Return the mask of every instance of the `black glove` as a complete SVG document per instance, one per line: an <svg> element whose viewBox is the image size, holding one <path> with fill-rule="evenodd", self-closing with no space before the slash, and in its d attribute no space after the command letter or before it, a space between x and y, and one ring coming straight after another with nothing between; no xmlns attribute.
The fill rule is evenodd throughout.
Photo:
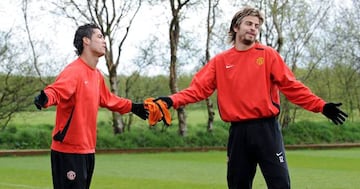
<svg viewBox="0 0 360 189"><path fill-rule="evenodd" d="M346 117L348 117L349 116L338 108L338 107L342 105L342 103L326 103L323 108L323 112L322 112L327 118L331 119L332 122L337 125L339 124L343 124L343 121L344 123Z"/></svg>
<svg viewBox="0 0 360 189"><path fill-rule="evenodd" d="M45 105L48 101L48 98L43 90L42 89L39 95L35 97L34 102L34 103L37 108L37 109L41 110Z"/></svg>
<svg viewBox="0 0 360 189"><path fill-rule="evenodd" d="M173 104L173 102L171 98L166 96L162 97L159 97L154 100L155 101L160 100L164 101L167 105L167 108L170 109Z"/></svg>
<svg viewBox="0 0 360 189"><path fill-rule="evenodd" d="M142 119L145 120L148 118L148 113L149 115L148 111L144 108L144 104L142 103L132 103L131 112L133 113Z"/></svg>

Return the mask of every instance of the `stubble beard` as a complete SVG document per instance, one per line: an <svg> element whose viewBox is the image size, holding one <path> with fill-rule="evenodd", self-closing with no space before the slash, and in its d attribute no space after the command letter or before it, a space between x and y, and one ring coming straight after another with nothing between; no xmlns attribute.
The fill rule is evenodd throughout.
<svg viewBox="0 0 360 189"><path fill-rule="evenodd" d="M248 39L244 39L240 41L245 45L249 46L253 44L255 41L255 40Z"/></svg>

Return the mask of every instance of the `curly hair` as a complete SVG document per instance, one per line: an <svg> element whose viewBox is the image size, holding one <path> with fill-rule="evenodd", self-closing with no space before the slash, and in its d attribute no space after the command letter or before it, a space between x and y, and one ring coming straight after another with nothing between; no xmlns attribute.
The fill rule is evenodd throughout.
<svg viewBox="0 0 360 189"><path fill-rule="evenodd" d="M76 53L79 57L82 53L84 48L83 43L83 39L84 37L91 38L92 34L94 29L99 29L101 30L99 26L95 24L86 24L81 26L76 30L75 34L73 44L76 49Z"/></svg>
<svg viewBox="0 0 360 189"><path fill-rule="evenodd" d="M236 31L235 33L234 28L239 27L241 23L243 18L247 16L254 16L258 17L260 21L260 25L262 25L264 21L264 17L263 13L259 10L255 8L248 6L245 7L236 13L235 14L232 19L230 27L228 33L228 42L230 43L234 43L235 39Z"/></svg>

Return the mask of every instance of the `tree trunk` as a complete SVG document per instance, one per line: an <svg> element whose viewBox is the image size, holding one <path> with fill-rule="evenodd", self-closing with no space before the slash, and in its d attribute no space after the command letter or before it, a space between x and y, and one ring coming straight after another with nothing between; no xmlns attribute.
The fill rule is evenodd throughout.
<svg viewBox="0 0 360 189"><path fill-rule="evenodd" d="M124 124L122 119L122 115L116 112L112 112L112 119L113 123L112 125L114 133L115 134L119 134L124 132ZM113 66L110 70L109 68L110 88L111 92L118 96L118 81L116 67Z"/></svg>
<svg viewBox="0 0 360 189"><path fill-rule="evenodd" d="M216 9L219 3L219 0L215 0L213 3L213 0L208 0L208 4L207 21L207 34L206 41L205 58L205 62L203 62L203 67L210 59L210 44L212 33L215 23L216 17L215 12L216 14ZM213 128L214 117L215 113L213 108L213 104L210 98L207 98L206 101L207 111L208 115L207 126L207 130L208 132L212 132Z"/></svg>
<svg viewBox="0 0 360 189"><path fill-rule="evenodd" d="M213 108L213 104L211 100L212 99L207 98L209 99L206 99L207 110L208 114L207 129L208 132L212 132L213 128L214 117L215 113Z"/></svg>
<svg viewBox="0 0 360 189"><path fill-rule="evenodd" d="M172 95L178 91L177 87L177 83L176 64L176 56L171 56L170 71L170 80L169 84ZM178 119L179 130L179 134L182 136L184 136L186 135L187 127L186 120L185 109L184 107L180 107L175 111L177 111ZM176 47L174 51L173 49L171 52L176 54Z"/></svg>
<svg viewBox="0 0 360 189"><path fill-rule="evenodd" d="M287 99L286 101L282 103L282 108L281 106L282 110L280 116L280 124L282 128L284 128L288 127L290 122L291 122L290 113L290 109L289 105L290 107L290 103Z"/></svg>
<svg viewBox="0 0 360 189"><path fill-rule="evenodd" d="M172 13L172 17L169 28L170 50L170 77L169 86L172 94L178 92L177 81L177 76L176 72L177 64L177 51L179 43L180 33L180 11L183 6L191 0L186 0L182 3L179 1L175 2L174 0L170 0L171 9ZM177 109L179 124L179 133L182 137L186 135L186 128L187 128L185 111L184 107L180 107Z"/></svg>
<svg viewBox="0 0 360 189"><path fill-rule="evenodd" d="M182 136L186 136L187 131L186 116L184 107L181 107L177 109L177 113L179 121L179 134Z"/></svg>
<svg viewBox="0 0 360 189"><path fill-rule="evenodd" d="M113 121L112 127L113 127L114 134L119 134L124 132L124 128L123 123L121 118L123 117L118 113L116 112L112 112L112 117L113 117L112 121Z"/></svg>

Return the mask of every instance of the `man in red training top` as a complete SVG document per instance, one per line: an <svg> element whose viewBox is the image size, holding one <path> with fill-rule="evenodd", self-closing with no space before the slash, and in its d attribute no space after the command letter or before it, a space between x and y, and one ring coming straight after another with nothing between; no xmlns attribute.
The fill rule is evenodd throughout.
<svg viewBox="0 0 360 189"><path fill-rule="evenodd" d="M229 189L251 189L258 163L269 189L290 189L290 181L282 136L279 124L276 118L280 112L279 91L283 93L291 102L313 112L321 112L336 124L343 124L347 115L337 108L342 104L327 103L322 99L312 93L309 89L296 79L279 54L272 48L261 44L256 41L261 26L264 21L262 13L255 8L247 7L234 14L229 31L229 38L233 47L215 56L195 75L189 87L168 97L158 97L170 106L177 108L184 105L197 102L206 99L216 90L218 103L219 113L223 121L231 123L227 150L228 162L227 181Z"/></svg>
<svg viewBox="0 0 360 189"><path fill-rule="evenodd" d="M79 57L67 66L59 75L54 83L46 87L35 99L34 103L38 109L45 108L56 104L56 124L52 134L51 155L51 161L53 184L54 189L89 189L95 165L96 130L98 108L103 107L121 114L132 112L144 120L147 118L147 113L142 103L132 103L131 100L119 97L110 92L105 83L104 78L100 71L96 68L99 58L105 54L106 50L106 43L103 34L98 26L94 24L86 24L78 28L75 34L73 43L77 51Z"/></svg>

